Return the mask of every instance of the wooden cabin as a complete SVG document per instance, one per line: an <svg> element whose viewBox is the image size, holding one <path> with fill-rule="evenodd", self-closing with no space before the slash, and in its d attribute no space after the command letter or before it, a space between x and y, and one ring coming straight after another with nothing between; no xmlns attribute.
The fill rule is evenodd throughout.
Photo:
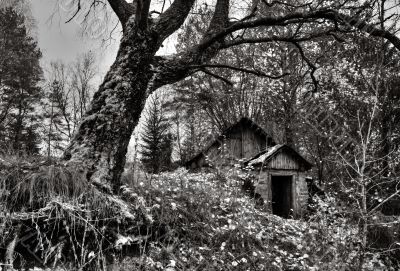
<svg viewBox="0 0 400 271"><path fill-rule="evenodd" d="M197 169L202 167L225 166L232 166L240 160L247 160L263 150L276 144L275 143L271 136L266 133L258 124L247 118L243 118L225 130L215 139L210 142L201 152L197 154L184 164L190 169Z"/></svg>
<svg viewBox="0 0 400 271"><path fill-rule="evenodd" d="M261 196L266 207L270 212L285 218L294 217L301 217L308 203L309 193L306 179L308 170L312 169L312 164L310 163L292 148L286 145L274 145L261 152L246 162L245 167L253 172L256 177L255 186L255 193Z"/></svg>

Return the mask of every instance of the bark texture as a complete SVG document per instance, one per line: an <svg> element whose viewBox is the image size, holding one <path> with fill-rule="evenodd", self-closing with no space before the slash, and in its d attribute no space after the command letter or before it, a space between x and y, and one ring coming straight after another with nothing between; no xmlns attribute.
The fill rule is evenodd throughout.
<svg viewBox="0 0 400 271"><path fill-rule="evenodd" d="M105 189L110 190L119 186L119 180L124 167L127 148L132 133L138 122L146 100L146 90L152 76L151 65L153 57L158 49L156 38L150 31L136 29L136 22L132 20L127 23L116 60L110 69L99 89L95 94L90 108L84 117L76 134L65 152L64 157L68 164L84 168L87 172L87 176L89 180Z"/></svg>
<svg viewBox="0 0 400 271"><path fill-rule="evenodd" d="M132 133L138 122L147 97L151 92L164 85L179 81L194 71L191 66L202 62L216 54L218 50L218 45L206 51L197 47L173 57L167 57L155 56L163 41L183 24L196 0L175 0L171 6L155 21L145 21L142 16L147 16L149 5L131 5L122 10L119 4L122 0L109 2L123 25L123 36L116 60L110 69L99 89L95 94L90 108L82 120L77 132L64 154L65 165L81 168L86 171L88 180L104 190L110 192L117 191L120 185L120 178L125 164L127 149ZM227 25L229 0L218 0L215 14L211 23L208 36L212 34L211 30L216 31L220 30Z"/></svg>

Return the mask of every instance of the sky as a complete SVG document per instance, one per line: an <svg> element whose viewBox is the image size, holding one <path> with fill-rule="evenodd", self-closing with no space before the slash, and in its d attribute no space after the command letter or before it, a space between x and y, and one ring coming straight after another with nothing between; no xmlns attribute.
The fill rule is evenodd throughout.
<svg viewBox="0 0 400 271"><path fill-rule="evenodd" d="M94 52L97 59L98 75L96 79L96 84L99 84L109 68L115 59L118 48L119 38L119 31L116 31L114 35L115 40L110 40L104 44L102 41L104 35L99 37L91 35L82 35L82 25L79 17L68 23L64 23L70 18L70 8L58 5L56 0L30 0L31 4L32 15L36 21L36 33L39 47L41 48L43 54L42 65L45 69L51 61L60 60L69 63L75 60L78 55L90 51Z"/></svg>
<svg viewBox="0 0 400 271"><path fill-rule="evenodd" d="M50 0L29 0L32 14L36 22L36 34L39 46L43 54L42 65L45 70L49 63L56 60L61 60L67 63L74 61L78 55L90 51L94 52L96 56L98 70L95 85L101 84L102 79L115 59L119 45L119 41L121 34L121 29L119 25L112 33L112 39L109 38L111 31L117 24L116 18L111 11L103 14L98 12L97 16L91 16L90 22L94 23L88 26L91 31L86 31L86 35L82 35L84 25L82 22L86 12L81 12L73 19L68 23L66 23L76 11L76 4L71 0L64 0L60 1ZM176 35L165 42L164 46L158 54L167 54L175 52L175 45ZM82 1L82 10L85 11L88 7L84 7L85 3L91 3L88 1Z"/></svg>

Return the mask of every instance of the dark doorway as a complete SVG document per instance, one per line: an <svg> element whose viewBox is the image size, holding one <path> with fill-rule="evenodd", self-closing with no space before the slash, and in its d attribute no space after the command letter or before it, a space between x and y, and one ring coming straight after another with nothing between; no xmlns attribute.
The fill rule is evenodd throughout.
<svg viewBox="0 0 400 271"><path fill-rule="evenodd" d="M288 218L292 215L292 211L293 206L292 201L292 176L272 176L271 179L272 201L272 210L273 214L286 218Z"/></svg>

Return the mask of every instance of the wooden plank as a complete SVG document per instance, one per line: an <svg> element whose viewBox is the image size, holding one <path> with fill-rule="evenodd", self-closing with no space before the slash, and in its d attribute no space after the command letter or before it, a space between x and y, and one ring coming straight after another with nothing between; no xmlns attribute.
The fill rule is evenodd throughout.
<svg viewBox="0 0 400 271"><path fill-rule="evenodd" d="M298 161L294 159L291 155L281 152L277 154L267 163L266 168L277 169L295 170L299 170L300 168Z"/></svg>

